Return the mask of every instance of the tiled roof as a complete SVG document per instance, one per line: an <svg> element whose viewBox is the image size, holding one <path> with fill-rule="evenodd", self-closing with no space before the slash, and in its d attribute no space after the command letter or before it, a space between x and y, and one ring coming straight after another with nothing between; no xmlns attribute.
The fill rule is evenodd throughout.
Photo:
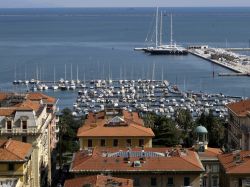
<svg viewBox="0 0 250 187"><path fill-rule="evenodd" d="M73 172L95 171L100 172L108 170L115 172L144 172L148 171L177 172L200 172L205 171L200 161L196 152L188 150L185 152L180 149L160 148L145 148L143 152L140 148L136 149L130 150L130 163L128 163L124 160L128 159L127 155L116 157L109 156L109 154L118 152L123 151L127 151L126 149L112 148L105 148L107 149L99 148L94 148L93 152L85 151L80 151L74 154L73 161L70 169L72 173ZM146 161L142 163L140 167L134 167L133 164L134 161L138 161L143 158ZM140 151L146 156L141 156L137 154L132 154L133 152L137 152ZM154 152L158 154L148 154L146 154L150 152Z"/></svg>
<svg viewBox="0 0 250 187"><path fill-rule="evenodd" d="M235 103L231 103L227 105L228 108L237 115L240 116L245 116L250 113L250 99L246 100L243 100Z"/></svg>
<svg viewBox="0 0 250 187"><path fill-rule="evenodd" d="M120 184L117 186L122 187L133 187L133 181L130 179L119 178L115 177L100 175L95 175L91 176L85 176L66 180L64 184L64 187L83 187L84 185L91 184L92 186L93 187L108 187L115 186L115 184Z"/></svg>
<svg viewBox="0 0 250 187"><path fill-rule="evenodd" d="M246 174L250 175L250 151L239 151L239 159L237 162L236 155L238 153L230 153L219 155L219 160L224 169L227 174Z"/></svg>
<svg viewBox="0 0 250 187"><path fill-rule="evenodd" d="M46 103L55 103L56 101L56 99L52 97L51 97L39 92L32 92L27 94L27 99L34 100L38 100L36 101L42 100Z"/></svg>
<svg viewBox="0 0 250 187"><path fill-rule="evenodd" d="M78 130L77 136L80 137L100 137L98 136L106 137L115 136L115 137L119 136L124 137L151 137L155 136L151 128L147 128L143 126L143 120L139 118L138 114L134 112L132 113L125 111L122 113L124 114L122 123L117 125L107 125L107 123L111 121L102 117L101 118L99 114L96 114L90 113L88 117L85 121L84 125L80 128Z"/></svg>
<svg viewBox="0 0 250 187"><path fill-rule="evenodd" d="M29 93L25 94L11 93L12 92L6 93L0 92L0 101L2 101L2 105L0 108L0 116L9 116L13 115L16 111L31 110L37 112L45 106L39 102L42 100L45 103L50 104L54 104L56 101L56 99L52 97L45 95L41 93ZM19 100L15 97L20 97Z"/></svg>
<svg viewBox="0 0 250 187"><path fill-rule="evenodd" d="M16 109L12 107L10 108L0 108L0 116L11 116L16 110Z"/></svg>
<svg viewBox="0 0 250 187"><path fill-rule="evenodd" d="M216 159L216 160L218 159L218 155L222 154L223 152L222 153L221 149L217 148L213 148L209 147L203 152L198 152L198 154L202 161L203 160L207 160L212 159L212 160ZM192 147L191 150L194 150Z"/></svg>
<svg viewBox="0 0 250 187"><path fill-rule="evenodd" d="M10 140L0 140L0 162L3 161L25 161L25 157L30 155L32 149L32 145L28 143L24 143L22 142L9 139Z"/></svg>
<svg viewBox="0 0 250 187"><path fill-rule="evenodd" d="M41 104L37 102L34 102L30 100L25 100L25 101L16 105L15 104L16 110L33 110L37 112L40 108L41 106Z"/></svg>

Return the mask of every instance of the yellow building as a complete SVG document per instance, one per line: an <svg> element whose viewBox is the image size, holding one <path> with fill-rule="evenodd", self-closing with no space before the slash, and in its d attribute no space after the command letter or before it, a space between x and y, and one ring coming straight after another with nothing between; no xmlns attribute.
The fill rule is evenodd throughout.
<svg viewBox="0 0 250 187"><path fill-rule="evenodd" d="M227 132L228 130L228 142L229 146L233 149L250 150L250 99L246 100L243 100L235 103L231 103L227 105L229 115Z"/></svg>
<svg viewBox="0 0 250 187"><path fill-rule="evenodd" d="M32 177L31 173L34 172L31 167L32 153L33 149L31 144L13 140L9 139L10 140L0 140L0 186L13 186L11 187L33 186L32 183L33 178Z"/></svg>
<svg viewBox="0 0 250 187"><path fill-rule="evenodd" d="M52 174L51 158L55 158L52 155L57 142L57 135L58 129L56 125L58 119L56 116L56 106L57 100L41 93L6 93L0 92L0 140L6 140L10 138L14 140L25 142L29 143L33 145L33 150L32 157L34 158L34 162L32 162L33 176L32 186L38 187L41 186L48 186L51 182L51 172Z"/></svg>
<svg viewBox="0 0 250 187"><path fill-rule="evenodd" d="M100 147L152 147L152 137L154 137L154 134L151 128L146 128L143 123L143 121L136 112L130 112L123 110L112 110L108 111L105 111L97 113L89 113L88 117L82 127L78 129L77 135L80 141L80 148L82 149L99 146Z"/></svg>

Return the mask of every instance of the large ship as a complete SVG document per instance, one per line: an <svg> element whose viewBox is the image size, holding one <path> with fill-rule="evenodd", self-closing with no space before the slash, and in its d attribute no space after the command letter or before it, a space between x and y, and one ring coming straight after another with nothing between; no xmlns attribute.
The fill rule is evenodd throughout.
<svg viewBox="0 0 250 187"><path fill-rule="evenodd" d="M187 55L188 53L187 49L173 42L172 19L172 14L171 14L170 18L170 23L171 27L170 32L170 43L171 44L167 45L162 44L162 14L161 12L160 30L159 28L160 34L159 36L158 35L158 6L157 9L156 14L156 18L155 37L155 46L153 47L154 46L143 48L135 48L135 50L141 50L152 55ZM158 41L158 37L159 37L159 42Z"/></svg>

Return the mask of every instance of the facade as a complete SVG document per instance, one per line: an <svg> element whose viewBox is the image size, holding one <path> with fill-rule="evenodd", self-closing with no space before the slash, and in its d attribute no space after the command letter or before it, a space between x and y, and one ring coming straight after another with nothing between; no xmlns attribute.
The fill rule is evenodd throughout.
<svg viewBox="0 0 250 187"><path fill-rule="evenodd" d="M32 166L31 168L32 162L32 155L33 149L31 144L13 140L9 139L10 140L0 140L0 186L22 187L23 186L33 186L32 183L33 178L31 173L34 172Z"/></svg>
<svg viewBox="0 0 250 187"><path fill-rule="evenodd" d="M203 165L205 169L205 172L201 175L202 177L201 187L219 187L220 182L219 179L219 170L220 166L218 158L218 155L222 154L222 151L218 148L212 148L208 147L208 137L207 133L208 133L207 129L203 126L199 125L195 130L196 141L194 145L194 149L198 154L199 158Z"/></svg>
<svg viewBox="0 0 250 187"><path fill-rule="evenodd" d="M220 186L223 187L249 187L250 185L250 151L233 151L235 152L219 155L220 167Z"/></svg>
<svg viewBox="0 0 250 187"><path fill-rule="evenodd" d="M155 136L151 128L145 128L143 121L136 112L131 112L123 110L107 110L97 113L90 113L85 121L84 125L78 129L77 137L78 135L80 142L80 148L83 149L90 148L98 146L103 147L122 147L120 148L129 147L152 147L152 138Z"/></svg>
<svg viewBox="0 0 250 187"><path fill-rule="evenodd" d="M227 106L229 114L228 139L229 147L233 149L250 150L250 99L247 100L239 101L240 102L228 104Z"/></svg>
<svg viewBox="0 0 250 187"><path fill-rule="evenodd" d="M57 141L56 132L57 134L57 129L56 124L57 120L56 113L56 106L57 100L51 97L45 95L41 93L27 93L23 94L15 93L0 93L0 139L5 140L11 138L14 140L31 143L33 147L32 157L34 160L32 163L32 167L34 172L32 172L32 185L38 187L44 185L51 182L51 154L56 145Z"/></svg>
<svg viewBox="0 0 250 187"><path fill-rule="evenodd" d="M96 187L133 187L133 180L129 179L120 178L108 176L100 175L94 175L92 176L85 176L72 179L66 180L64 184L64 187L89 187L87 186Z"/></svg>
<svg viewBox="0 0 250 187"><path fill-rule="evenodd" d="M164 186L171 187L176 186L180 187L187 186L200 187L200 176L204 169L200 161L196 152L191 150L176 148L144 148L146 149L138 148L105 148L97 147L93 149L82 150L74 154L73 160L69 171L76 177L85 175L108 174L117 177L132 179L135 187L159 187Z"/></svg>

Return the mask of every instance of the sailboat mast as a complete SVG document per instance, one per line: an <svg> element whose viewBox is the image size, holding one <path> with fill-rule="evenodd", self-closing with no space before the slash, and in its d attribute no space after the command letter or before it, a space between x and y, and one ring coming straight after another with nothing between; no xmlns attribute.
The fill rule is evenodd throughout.
<svg viewBox="0 0 250 187"><path fill-rule="evenodd" d="M78 63L77 66L77 82L79 80L78 77Z"/></svg>
<svg viewBox="0 0 250 187"><path fill-rule="evenodd" d="M160 29L160 45L162 45L162 23L163 19L162 14L162 10L161 12L161 16Z"/></svg>
<svg viewBox="0 0 250 187"><path fill-rule="evenodd" d="M67 67L66 69L66 63L65 65L65 73L64 71L65 77L65 82L66 80L66 73L67 75L66 71Z"/></svg>
<svg viewBox="0 0 250 187"><path fill-rule="evenodd" d="M71 65L71 81L72 79L72 63Z"/></svg>
<svg viewBox="0 0 250 187"><path fill-rule="evenodd" d="M54 85L55 83L55 65L54 67Z"/></svg>
<svg viewBox="0 0 250 187"><path fill-rule="evenodd" d="M158 8L157 6L156 17L156 33L155 31L156 43L155 42L157 48L158 44Z"/></svg>
<svg viewBox="0 0 250 187"><path fill-rule="evenodd" d="M172 47L173 43L173 36L172 23L172 13L170 16L170 26L171 24L170 33L170 44Z"/></svg>

